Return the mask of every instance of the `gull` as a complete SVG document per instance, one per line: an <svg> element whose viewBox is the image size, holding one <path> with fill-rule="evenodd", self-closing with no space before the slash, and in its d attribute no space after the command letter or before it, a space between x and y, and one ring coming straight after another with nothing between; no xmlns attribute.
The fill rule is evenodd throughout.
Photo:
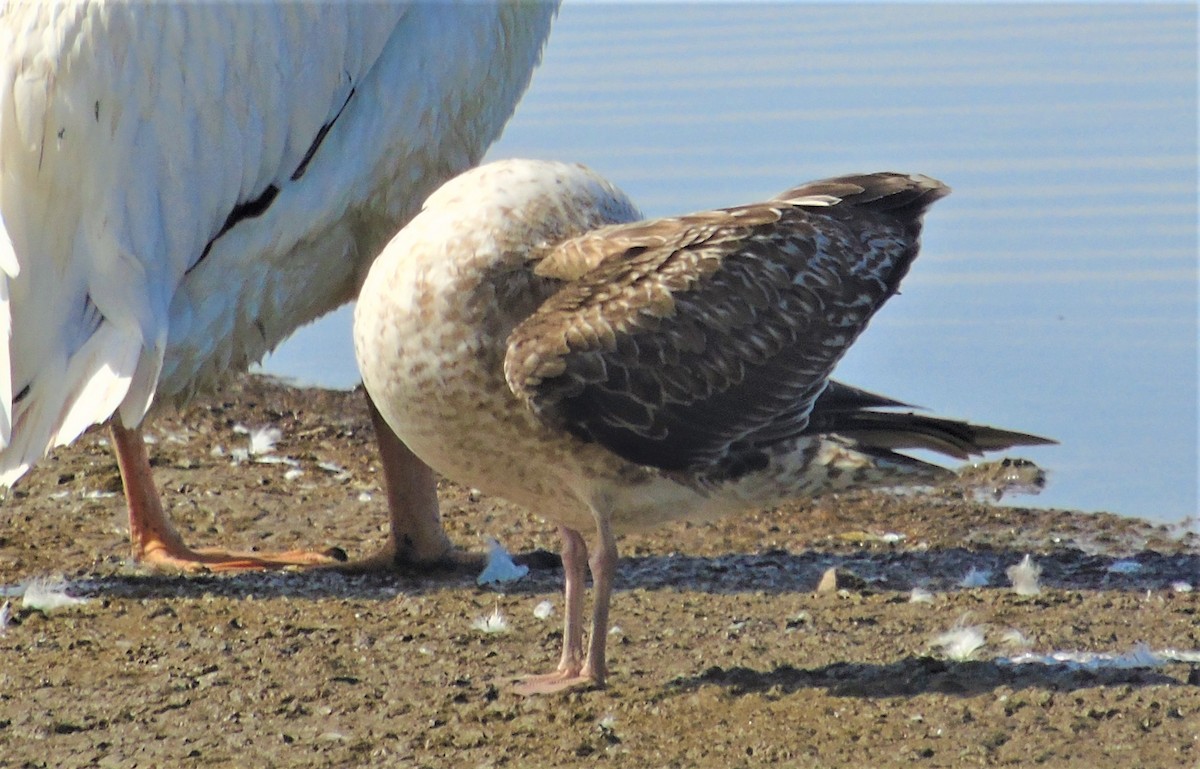
<svg viewBox="0 0 1200 769"><path fill-rule="evenodd" d="M479 167L443 185L386 247L371 269L355 310L355 351L366 388L386 422L415 454L446 477L524 506L559 525L565 581L565 625L560 663L551 674L523 678L516 689L529 694L605 684L610 599L617 556L615 535L680 519L700 520L847 489L932 484L953 476L949 470L896 452L904 448L928 449L958 458L1015 445L1052 442L1031 435L896 410L905 404L830 380L833 368L881 305L894 294L918 251L923 213L949 189L928 177L889 173L847 176L800 185L762 203L646 221L626 195L583 165L511 159ZM588 565L593 579L592 631L586 654L583 647L583 585Z"/></svg>

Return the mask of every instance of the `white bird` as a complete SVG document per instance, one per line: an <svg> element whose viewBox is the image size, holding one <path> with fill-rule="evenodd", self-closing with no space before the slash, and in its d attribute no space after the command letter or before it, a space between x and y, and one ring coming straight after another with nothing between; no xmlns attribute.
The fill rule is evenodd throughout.
<svg viewBox="0 0 1200 769"><path fill-rule="evenodd" d="M72 2L3 2L0 11L0 484L10 485L50 449L73 440L89 425L110 420L128 503L135 558L185 568L254 568L327 560L315 554L247 555L189 550L164 516L139 429L152 407L177 406L258 360L294 329L354 297L374 255L436 185L478 162L507 121L531 79L557 8L555 3L149 3L76 0ZM383 558L442 554L449 544L439 525L431 475L392 436L380 435L394 528ZM405 504L419 508L405 519Z"/></svg>
<svg viewBox="0 0 1200 769"><path fill-rule="evenodd" d="M529 508L561 525L566 598L564 644L557 671L526 679L518 689L528 693L602 683L617 534L682 518L703 519L842 489L934 483L952 473L893 450L919 447L958 457L1017 444L1048 443L1043 438L940 418L885 410L905 405L829 380L833 368L879 307L894 293L917 253L922 214L949 190L934 179L890 173L844 177L802 185L763 203L645 222L626 195L583 166L510 159L474 169L443 185L385 249L370 270L355 311L355 350L366 388L387 422L414 453L443 475ZM593 627L586 659L582 642L582 599L588 530L595 532L590 563L594 587Z"/></svg>

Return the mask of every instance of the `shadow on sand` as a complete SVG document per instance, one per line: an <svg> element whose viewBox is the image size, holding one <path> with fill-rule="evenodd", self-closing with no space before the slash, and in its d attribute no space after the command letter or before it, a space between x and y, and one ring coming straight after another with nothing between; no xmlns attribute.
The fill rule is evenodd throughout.
<svg viewBox="0 0 1200 769"><path fill-rule="evenodd" d="M697 676L674 681L669 688L678 691L689 691L708 685L724 686L734 695L773 692L788 693L807 688L821 688L836 696L863 698L904 697L927 693L935 693L967 697L1004 688L1015 690L1040 689L1058 692L1070 692L1078 689L1113 686L1190 685L1160 668L1132 667L1105 667L1083 668L1065 663L1053 664L1031 663L1015 664L1001 660L953 661L921 656L905 658L888 664L840 662L818 668L804 669L787 666L761 671L745 667L712 667Z"/></svg>
<svg viewBox="0 0 1200 769"><path fill-rule="evenodd" d="M1026 553L1009 550L978 550L951 548L919 551L891 550L847 553L770 551L754 554L730 554L713 557L673 555L622 558L618 568L617 589L672 590L682 588L712 594L764 593L789 594L812 592L826 569L836 567L863 579L867 591L908 591L915 587L942 592L962 589L963 578L972 570L985 576L988 587L1008 587L1005 569L1019 562ZM197 575L116 574L73 583L74 591L85 595L139 598L185 598L216 594L232 598L247 597L390 599L399 594L418 595L450 589L476 589L474 574L441 571L423 575L382 574L344 575L332 570L319 570L245 574L229 576ZM1047 589L1137 591L1170 589L1175 581L1194 581L1200 570L1200 555L1145 551L1131 558L1091 555L1071 548L1033 555L1041 571L1041 584ZM556 557L542 551L532 554L530 574L520 581L499 586L497 591L515 595L553 593L561 590L561 571Z"/></svg>

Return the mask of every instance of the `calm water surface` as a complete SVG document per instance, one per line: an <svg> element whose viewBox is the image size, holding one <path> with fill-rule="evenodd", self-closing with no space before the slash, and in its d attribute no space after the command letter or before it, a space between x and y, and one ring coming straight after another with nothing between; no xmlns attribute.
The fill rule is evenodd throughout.
<svg viewBox="0 0 1200 769"><path fill-rule="evenodd" d="M1197 514L1197 13L1195 5L910 5L586 5L566 3L530 92L490 158L521 156L582 161L615 180L653 217L758 200L802 181L853 171L897 170L935 175L956 190L928 215L923 252L899 295L884 308L838 369L838 378L936 411L1054 437L1063 445L1020 452L1051 470L1051 485L1041 497L1016 500L1048 506L1103 510L1173 522ZM358 382L350 339L350 311L346 308L299 332L263 364L267 371L310 383L346 388Z"/></svg>

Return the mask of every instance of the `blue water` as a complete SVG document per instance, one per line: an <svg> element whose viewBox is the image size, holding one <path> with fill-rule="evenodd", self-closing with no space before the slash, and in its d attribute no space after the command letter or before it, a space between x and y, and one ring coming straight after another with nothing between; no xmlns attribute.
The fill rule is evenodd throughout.
<svg viewBox="0 0 1200 769"><path fill-rule="evenodd" d="M852 171L900 170L936 176L956 190L928 215L923 253L902 288L840 365L838 378L950 415L1052 436L1063 445L1019 452L1051 470L1050 487L1038 498L1017 498L1019 503L1098 510L1173 522L1197 514L1197 11L1195 5L1013 4L580 5L567 2L529 93L490 158L523 156L583 161L622 185L650 217L758 200L805 180ZM347 387L358 382L350 340L350 311L346 308L299 333L265 363L266 370L310 383Z"/></svg>

